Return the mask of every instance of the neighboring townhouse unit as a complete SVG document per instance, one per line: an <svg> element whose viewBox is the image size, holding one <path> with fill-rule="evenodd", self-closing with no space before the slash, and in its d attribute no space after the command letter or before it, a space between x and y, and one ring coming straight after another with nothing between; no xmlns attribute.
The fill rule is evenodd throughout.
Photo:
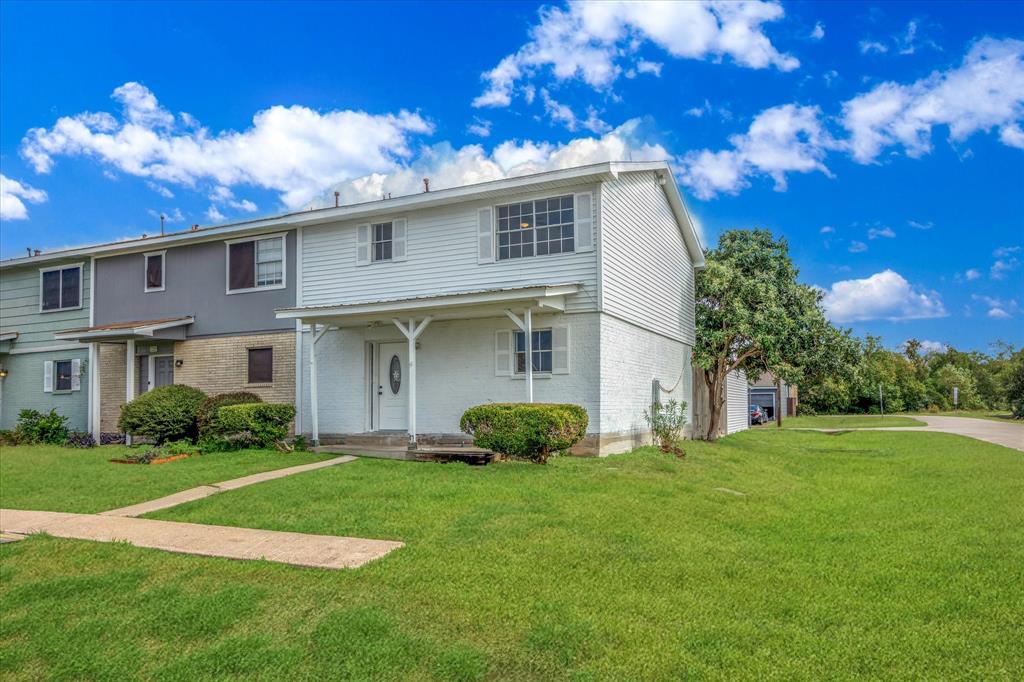
<svg viewBox="0 0 1024 682"><path fill-rule="evenodd" d="M649 409L656 381L663 396L691 402L695 271L703 266L702 248L667 164L659 163L605 163L313 212L302 219L298 240L299 282L296 305L278 310L280 319L300 321L306 330L299 352L300 425L316 441L344 441L356 434L407 435L412 445L458 437L460 416L472 404L509 401L572 402L586 407L591 423L579 453L602 454L630 449L648 436L643 411Z"/></svg>
<svg viewBox="0 0 1024 682"><path fill-rule="evenodd" d="M16 425L19 412L24 409L35 409L44 412L53 409L68 418L69 429L87 430L90 418L89 386L93 365L90 349L79 344L55 339L54 332L89 322L92 305L90 258L78 256L54 258L24 257L0 263L0 428L11 429Z"/></svg>
<svg viewBox="0 0 1024 682"><path fill-rule="evenodd" d="M295 304L295 231L243 224L198 230L93 248L95 304L91 324L73 328L69 325L55 335L58 339L89 344L96 356L93 432L115 435L121 406L130 399L155 387L173 383L188 384L211 394L247 390L270 402L293 402L295 398L295 323L275 318L274 309Z"/></svg>

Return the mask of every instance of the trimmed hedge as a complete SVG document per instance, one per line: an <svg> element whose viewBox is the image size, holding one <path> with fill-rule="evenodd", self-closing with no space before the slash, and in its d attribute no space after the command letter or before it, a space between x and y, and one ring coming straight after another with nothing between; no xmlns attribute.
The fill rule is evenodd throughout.
<svg viewBox="0 0 1024 682"><path fill-rule="evenodd" d="M122 407L118 428L128 434L153 438L157 443L185 439L195 441L198 435L197 414L207 395L200 390L189 386L175 384L152 389Z"/></svg>
<svg viewBox="0 0 1024 682"><path fill-rule="evenodd" d="M295 407L289 404L249 403L222 407L218 411L217 420L218 436L233 440L242 438L262 447L273 446L287 437L290 424L295 417Z"/></svg>
<svg viewBox="0 0 1024 682"><path fill-rule="evenodd" d="M495 403L472 407L465 411L460 422L461 430L474 436L474 445L513 458L544 464L551 455L567 451L585 436L589 420L586 410L580 406L571 404L515 403Z"/></svg>
<svg viewBox="0 0 1024 682"><path fill-rule="evenodd" d="M199 408L197 416L198 428L200 436L212 435L218 433L218 427L216 423L219 409L226 406L239 404L262 403L260 396L250 392L241 391L214 395L205 399Z"/></svg>

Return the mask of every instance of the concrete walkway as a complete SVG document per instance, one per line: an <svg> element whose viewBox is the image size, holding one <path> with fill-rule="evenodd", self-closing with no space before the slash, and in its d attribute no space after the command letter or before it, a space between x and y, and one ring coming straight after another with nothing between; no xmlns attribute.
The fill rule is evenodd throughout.
<svg viewBox="0 0 1024 682"><path fill-rule="evenodd" d="M914 419L924 421L927 425L923 427L879 427L828 429L800 428L799 430L808 430L829 432L873 430L882 431L918 431L947 433L960 435L1019 450L1024 452L1024 425L1007 422L965 417L913 415Z"/></svg>
<svg viewBox="0 0 1024 682"><path fill-rule="evenodd" d="M222 482L189 489L153 500L117 509L101 512L102 516L135 517L207 497L223 491L232 490L262 482L302 473L353 461L358 458L351 456L340 456L329 460L268 471Z"/></svg>
<svg viewBox="0 0 1024 682"><path fill-rule="evenodd" d="M189 554L236 559L259 559L300 566L331 569L354 568L381 557L405 544L400 542L185 523L100 515L0 509L0 527L5 533L22 536L44 532L55 537L106 542L124 541L136 546Z"/></svg>

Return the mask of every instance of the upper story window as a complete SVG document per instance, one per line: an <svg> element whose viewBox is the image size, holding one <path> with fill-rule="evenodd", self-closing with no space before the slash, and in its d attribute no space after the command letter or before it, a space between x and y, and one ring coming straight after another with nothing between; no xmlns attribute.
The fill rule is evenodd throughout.
<svg viewBox="0 0 1024 682"><path fill-rule="evenodd" d="M532 371L548 373L552 372L552 330L548 329L532 330ZM515 353L515 374L524 374L526 370L526 336L524 331L514 331Z"/></svg>
<svg viewBox="0 0 1024 682"><path fill-rule="evenodd" d="M561 253L570 253L575 250L574 227L574 195L566 195L557 197L498 206L498 223L497 227L498 243L498 259L502 260Z"/></svg>
<svg viewBox="0 0 1024 682"><path fill-rule="evenodd" d="M372 250L372 258L374 262L392 260L393 254L393 223L391 222L373 224L371 227L373 235Z"/></svg>
<svg viewBox="0 0 1024 682"><path fill-rule="evenodd" d="M81 264L73 266L64 266L44 269L40 271L41 282L40 293L40 308L43 312L82 308L81 291L82 268Z"/></svg>
<svg viewBox="0 0 1024 682"><path fill-rule="evenodd" d="M164 291L165 251L144 254L145 270L145 292Z"/></svg>
<svg viewBox="0 0 1024 682"><path fill-rule="evenodd" d="M227 293L237 293L265 289L283 288L285 284L285 272L284 268L285 254L285 235L275 235L256 239L234 240L227 243Z"/></svg>

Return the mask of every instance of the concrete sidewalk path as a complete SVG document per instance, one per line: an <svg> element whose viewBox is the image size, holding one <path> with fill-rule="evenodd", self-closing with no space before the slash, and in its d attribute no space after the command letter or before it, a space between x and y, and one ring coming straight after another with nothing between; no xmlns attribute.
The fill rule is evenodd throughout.
<svg viewBox="0 0 1024 682"><path fill-rule="evenodd" d="M22 536L44 532L55 537L106 542L124 541L136 546L188 554L246 560L258 559L299 566L331 569L354 568L384 556L395 549L405 546L403 542L285 532L88 514L0 509L0 532Z"/></svg>
<svg viewBox="0 0 1024 682"><path fill-rule="evenodd" d="M258 483L354 461L357 457L345 455L328 460L263 472L239 478L185 490L158 499L103 512L102 516L135 517L207 497L223 491L233 490Z"/></svg>
<svg viewBox="0 0 1024 682"><path fill-rule="evenodd" d="M868 431L905 431L946 433L964 436L1022 451L1024 451L1024 425L976 418L963 417L913 415L913 418L925 422L927 426L907 427L815 428L797 427L792 430L801 430L827 432Z"/></svg>

